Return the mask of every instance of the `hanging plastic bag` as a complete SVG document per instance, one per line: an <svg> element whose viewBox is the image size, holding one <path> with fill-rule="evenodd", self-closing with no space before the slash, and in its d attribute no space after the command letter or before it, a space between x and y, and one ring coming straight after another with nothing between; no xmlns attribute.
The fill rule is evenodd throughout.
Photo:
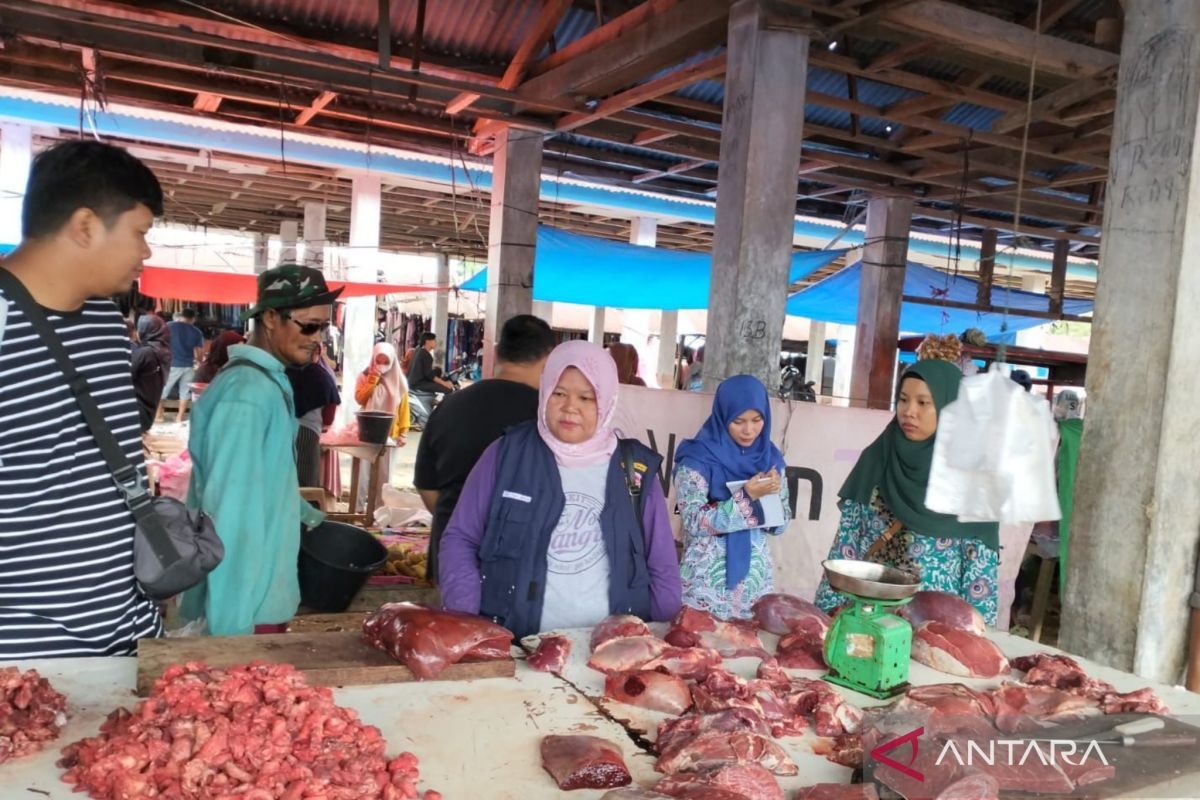
<svg viewBox="0 0 1200 800"><path fill-rule="evenodd" d="M930 510L954 515L962 522L996 521L1007 524L1058 520L1061 516L1054 475L1053 456L1054 424L1047 404L1029 394L994 367L990 372L963 379L957 399L940 411L931 471L925 501Z"/></svg>
<svg viewBox="0 0 1200 800"><path fill-rule="evenodd" d="M184 450L170 457L164 461L148 461L148 466L157 467L157 481L159 488L159 494L186 503L188 495L192 465L188 451Z"/></svg>

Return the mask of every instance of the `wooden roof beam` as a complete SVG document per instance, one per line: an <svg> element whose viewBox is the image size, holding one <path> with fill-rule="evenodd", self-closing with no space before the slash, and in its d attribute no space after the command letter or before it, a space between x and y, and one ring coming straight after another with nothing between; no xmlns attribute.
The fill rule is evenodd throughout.
<svg viewBox="0 0 1200 800"><path fill-rule="evenodd" d="M219 95L205 92L201 92L196 94L192 105L195 110L205 113L213 113L217 112L223 98Z"/></svg>
<svg viewBox="0 0 1200 800"><path fill-rule="evenodd" d="M1116 88L1117 71L1116 66L1099 74L1081 79L1059 89L1046 93L1033 101L1030 110L1029 123L1053 117L1059 112L1090 99L1099 93ZM1026 109L1022 108L997 119L992 126L993 133L1007 133L1026 124Z"/></svg>
<svg viewBox="0 0 1200 800"><path fill-rule="evenodd" d="M661 178L686 172L706 166L711 162L704 160L697 159L676 164L664 170L656 172L648 172L637 175L632 178L633 184L643 184Z"/></svg>
<svg viewBox="0 0 1200 800"><path fill-rule="evenodd" d="M882 22L891 29L935 38L946 43L1005 62L1027 66L1036 47L1038 68L1044 72L1070 78L1079 78L1098 74L1117 65L1118 57L1106 51L1033 31L1021 24L1010 22L942 0L919 0L884 16Z"/></svg>
<svg viewBox="0 0 1200 800"><path fill-rule="evenodd" d="M516 89L524 79L535 58L553 34L558 24L571 4L571 0L545 0L533 24L525 36L497 85L502 88L512 90ZM479 99L480 95L465 91L452 99L446 106L446 112L451 115L456 115L467 109Z"/></svg>
<svg viewBox="0 0 1200 800"><path fill-rule="evenodd" d="M315 98L309 107L300 111L294 120L294 124L298 126L302 126L306 125L319 113L337 98L337 93L330 91L323 91Z"/></svg>

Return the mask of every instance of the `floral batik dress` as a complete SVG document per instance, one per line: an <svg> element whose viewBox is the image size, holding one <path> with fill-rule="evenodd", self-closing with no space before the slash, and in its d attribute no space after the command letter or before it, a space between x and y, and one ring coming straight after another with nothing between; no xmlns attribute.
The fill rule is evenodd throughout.
<svg viewBox="0 0 1200 800"><path fill-rule="evenodd" d="M916 534L904 528L874 555L872 561L910 572L921 578L924 590L945 592L960 596L976 607L990 626L997 624L999 552L975 538L938 538ZM893 522L894 518L876 489L870 506L844 499L840 504L841 517L837 534L829 555L830 559L862 560L869 549ZM827 579L823 578L814 602L825 611L831 611L846 602L847 597L829 586Z"/></svg>
<svg viewBox="0 0 1200 800"><path fill-rule="evenodd" d="M677 466L674 473L678 509L681 516L684 539L684 553L680 568L684 604L710 612L721 619L747 618L752 615L751 607L757 599L773 590L773 565L765 534L781 534L790 519L787 482L782 482L780 494L784 512L784 524L775 528L764 528L756 514L761 514L761 507L741 490L725 501L710 501L707 480L700 473L685 466ZM726 588L725 533L750 530L752 545L750 566L746 577L732 591Z"/></svg>

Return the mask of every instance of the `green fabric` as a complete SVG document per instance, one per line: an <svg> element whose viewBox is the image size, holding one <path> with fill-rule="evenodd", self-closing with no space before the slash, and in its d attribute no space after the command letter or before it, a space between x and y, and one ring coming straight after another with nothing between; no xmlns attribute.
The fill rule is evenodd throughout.
<svg viewBox="0 0 1200 800"><path fill-rule="evenodd" d="M241 315L242 323L268 309L292 309L331 304L342 292L344 287L330 291L321 271L314 268L295 264L285 264L259 274L257 281L257 303Z"/></svg>
<svg viewBox="0 0 1200 800"><path fill-rule="evenodd" d="M955 516L933 512L926 508L924 500L932 463L936 435L920 443L908 440L894 416L881 435L864 451L839 492L841 498L868 506L876 487L893 514L913 533L943 539L978 539L993 549L999 550L998 523L961 523ZM931 358L910 366L903 375L921 378L928 386L938 413L957 398L962 373L954 364Z"/></svg>
<svg viewBox="0 0 1200 800"><path fill-rule="evenodd" d="M1065 582L1070 526L1073 510L1073 493L1083 427L1083 419L1063 419L1058 422L1059 432L1059 442L1056 467L1058 496L1061 510L1061 519L1059 523L1059 572L1060 596L1065 596Z"/></svg>
<svg viewBox="0 0 1200 800"><path fill-rule="evenodd" d="M269 375L247 365L222 371L194 405L188 446L193 464L188 503L210 514L225 548L225 559L201 584L185 593L180 604L180 615L189 620L205 618L210 635L252 634L255 625L284 623L293 617L300 601L297 566L301 525L313 527L325 517L301 498L293 450L298 423L292 411L292 389L282 363L262 349L248 345L230 347L230 358L249 360L269 371Z"/></svg>

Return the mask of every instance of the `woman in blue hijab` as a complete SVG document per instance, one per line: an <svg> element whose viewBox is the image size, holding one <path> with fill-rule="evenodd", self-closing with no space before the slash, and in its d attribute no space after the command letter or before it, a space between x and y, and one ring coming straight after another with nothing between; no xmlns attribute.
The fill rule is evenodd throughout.
<svg viewBox="0 0 1200 800"><path fill-rule="evenodd" d="M722 381L716 393L711 414L695 438L682 442L677 453L674 477L686 548L681 565L684 603L726 619L751 617L753 602L773 589L773 567L765 535L782 533L790 518L782 452L770 441L771 423L769 396L762 382L750 375L738 375ZM774 516L775 527L765 527L765 519Z"/></svg>

